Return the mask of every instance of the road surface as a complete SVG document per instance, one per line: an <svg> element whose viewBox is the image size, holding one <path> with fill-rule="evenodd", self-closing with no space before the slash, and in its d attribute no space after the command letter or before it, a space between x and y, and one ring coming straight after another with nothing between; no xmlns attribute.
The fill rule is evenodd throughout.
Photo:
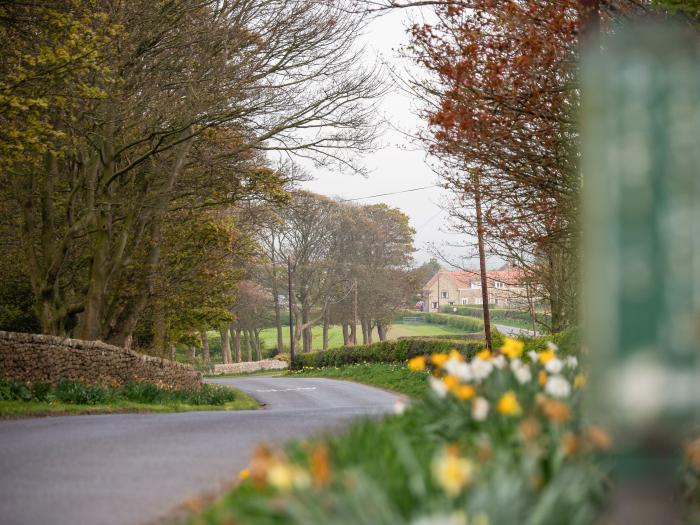
<svg viewBox="0 0 700 525"><path fill-rule="evenodd" d="M522 335L527 336L531 336L534 334L532 330L504 325L498 324L492 324L496 329L503 334L509 336L517 336Z"/></svg>
<svg viewBox="0 0 700 525"><path fill-rule="evenodd" d="M235 477L248 463L251 452L258 442L278 443L341 427L359 416L386 414L393 409L397 397L384 391L349 382L311 378L259 377L219 379L212 382L238 387L267 405L263 410L254 411L76 416L0 421L0 523L7 525L53 524L58 525L104 524L109 525L138 524L155 520L189 498L206 491L215 490Z"/></svg>

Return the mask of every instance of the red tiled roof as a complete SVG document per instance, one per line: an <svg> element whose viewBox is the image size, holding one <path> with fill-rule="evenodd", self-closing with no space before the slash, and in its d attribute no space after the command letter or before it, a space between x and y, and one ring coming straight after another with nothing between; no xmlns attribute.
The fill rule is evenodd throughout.
<svg viewBox="0 0 700 525"><path fill-rule="evenodd" d="M478 270L458 271L443 271L441 270L430 279L423 289L431 288L436 282L438 278L442 279L447 278L451 280L456 284L458 288L463 287L470 287L471 282L475 280L480 280L480 273ZM489 271L486 272L489 285L493 282L498 281L511 286L518 285L521 279L522 273L519 269L512 268L503 268L499 270Z"/></svg>

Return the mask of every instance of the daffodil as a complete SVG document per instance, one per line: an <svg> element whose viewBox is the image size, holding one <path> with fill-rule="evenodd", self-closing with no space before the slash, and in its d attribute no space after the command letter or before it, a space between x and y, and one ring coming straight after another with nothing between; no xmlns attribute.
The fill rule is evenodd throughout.
<svg viewBox="0 0 700 525"><path fill-rule="evenodd" d="M455 389L459 384L459 380L454 376L450 375L446 375L442 380L446 387L448 391L451 391Z"/></svg>
<svg viewBox="0 0 700 525"><path fill-rule="evenodd" d="M571 392L571 386L567 380L561 376L553 375L548 378L545 385L545 391L549 394L554 397L561 398L565 398L569 396Z"/></svg>
<svg viewBox="0 0 700 525"><path fill-rule="evenodd" d="M540 363L545 364L549 361L556 358L555 353L551 348L544 351L539 352L538 358Z"/></svg>
<svg viewBox="0 0 700 525"><path fill-rule="evenodd" d="M521 414L522 410L515 394L513 391L508 391L502 395L497 404L497 411L503 415L508 416L516 416Z"/></svg>
<svg viewBox="0 0 700 525"><path fill-rule="evenodd" d="M473 373L470 364L463 361L456 360L451 358L444 364L444 370L449 374L454 376L458 378L464 382L470 382L473 378Z"/></svg>
<svg viewBox="0 0 700 525"><path fill-rule="evenodd" d="M485 360L478 358L471 361L471 370L476 381L481 381L489 376L493 370L494 364L489 360Z"/></svg>
<svg viewBox="0 0 700 525"><path fill-rule="evenodd" d="M270 485L282 491L288 491L294 488L299 489L310 487L311 479L308 473L300 466L291 464L285 461L278 460L273 462L267 472L267 480Z"/></svg>
<svg viewBox="0 0 700 525"><path fill-rule="evenodd" d="M449 355L444 353L434 353L431 357L431 363L435 366L440 368L444 366L444 365L448 360L449 359Z"/></svg>
<svg viewBox="0 0 700 525"><path fill-rule="evenodd" d="M244 481L250 478L251 471L247 468L243 469L239 472L239 479L242 481Z"/></svg>
<svg viewBox="0 0 700 525"><path fill-rule="evenodd" d="M453 391L454 395L458 398L462 400L468 400L472 398L477 394L473 386L469 385L458 385Z"/></svg>
<svg viewBox="0 0 700 525"><path fill-rule="evenodd" d="M520 341L510 338L505 338L503 346L501 348L501 352L505 355L511 359L515 359L520 357L524 350L524 343Z"/></svg>
<svg viewBox="0 0 700 525"><path fill-rule="evenodd" d="M426 367L426 360L424 356L417 356L412 358L408 362L408 369L414 372L424 371Z"/></svg>
<svg viewBox="0 0 700 525"><path fill-rule="evenodd" d="M488 415L489 409L489 403L484 397L478 397L473 400L472 405L472 417L477 421L484 421Z"/></svg>
<svg viewBox="0 0 700 525"><path fill-rule="evenodd" d="M449 358L456 361L464 361L464 358L460 352L454 349L452 350L451 350L449 354Z"/></svg>
<svg viewBox="0 0 700 525"><path fill-rule="evenodd" d="M547 374L544 370L540 370L538 374L538 383L543 386L546 384L547 380Z"/></svg>
<svg viewBox="0 0 700 525"><path fill-rule="evenodd" d="M482 360L490 360L492 356L491 352L487 349L484 349L476 353L475 357Z"/></svg>
<svg viewBox="0 0 700 525"><path fill-rule="evenodd" d="M447 387L443 381L432 376L429 376L429 384L431 388L437 396L441 398L445 397L448 391Z"/></svg>
<svg viewBox="0 0 700 525"><path fill-rule="evenodd" d="M585 374L577 374L575 378L574 379L574 386L576 389L580 389L585 387L587 383L587 378Z"/></svg>
<svg viewBox="0 0 700 525"><path fill-rule="evenodd" d="M472 481L474 467L471 462L467 458L460 457L456 449L452 447L446 447L433 461L432 467L434 478L448 496L455 497Z"/></svg>
<svg viewBox="0 0 700 525"><path fill-rule="evenodd" d="M544 364L545 368L549 373L554 374L559 374L562 370L564 366L563 362L555 357L547 360Z"/></svg>

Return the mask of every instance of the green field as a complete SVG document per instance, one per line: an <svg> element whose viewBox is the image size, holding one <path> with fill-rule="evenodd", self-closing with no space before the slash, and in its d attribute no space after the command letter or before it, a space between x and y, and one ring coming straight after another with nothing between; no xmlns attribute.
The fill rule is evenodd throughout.
<svg viewBox="0 0 700 525"><path fill-rule="evenodd" d="M394 324L389 328L388 339L396 339L400 337L442 335L457 335L467 333L462 330L444 325L421 323L413 324ZM339 347L343 345L342 331L340 326L335 325L330 327L329 332L329 348ZM277 336L275 328L266 328L261 333L261 339L264 343L264 347L269 349L276 347ZM322 331L322 326L316 326L312 328L313 340L312 347L315 351L323 348ZM284 327L284 343L285 347L289 347L289 331L288 327ZM379 341L378 333L375 328L373 335L373 341ZM358 343L361 343L361 333L359 337Z"/></svg>

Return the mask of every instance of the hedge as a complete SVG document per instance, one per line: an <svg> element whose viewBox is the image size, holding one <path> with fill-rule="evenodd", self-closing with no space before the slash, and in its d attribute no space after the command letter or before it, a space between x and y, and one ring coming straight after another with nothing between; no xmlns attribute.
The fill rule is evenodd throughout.
<svg viewBox="0 0 700 525"><path fill-rule="evenodd" d="M374 343L369 345L345 346L322 351L296 355L292 368L311 368L334 367L365 362L374 363L389 363L404 362L412 357L439 352L448 352L454 348L467 358L473 357L475 353L483 349L485 345L484 340L444 339L433 337L414 337ZM578 354L580 347L580 339L578 327L550 336L528 337L517 337L525 343L525 351L533 350L538 351L545 349L549 341L553 342L559 346L560 352L564 355ZM502 335L495 329L492 334L493 348L499 348L502 344Z"/></svg>
<svg viewBox="0 0 700 525"><path fill-rule="evenodd" d="M330 349L326 351L314 352L296 355L293 368L319 368L333 366L341 366L363 362L378 363L387 363L404 362L411 357L438 352L448 352L454 348L469 359L477 352L484 348L484 341L465 341L434 339L407 339L379 342L367 345L346 346Z"/></svg>
<svg viewBox="0 0 700 525"><path fill-rule="evenodd" d="M489 312L491 320L496 322L501 321L518 321L527 324L531 324L531 319L529 311L521 310L506 309L490 308ZM483 320L483 309L480 307L458 306L445 306L442 311L449 313L454 311L454 315L473 317ZM536 316L538 320L543 322L548 325L551 319L549 315L542 312L536 312Z"/></svg>
<svg viewBox="0 0 700 525"><path fill-rule="evenodd" d="M419 317L425 322L431 324L436 324L445 325L470 332L484 331L483 320L477 318L458 315L453 315L447 314L407 311L403 311L396 321L400 321L402 316L411 317Z"/></svg>

